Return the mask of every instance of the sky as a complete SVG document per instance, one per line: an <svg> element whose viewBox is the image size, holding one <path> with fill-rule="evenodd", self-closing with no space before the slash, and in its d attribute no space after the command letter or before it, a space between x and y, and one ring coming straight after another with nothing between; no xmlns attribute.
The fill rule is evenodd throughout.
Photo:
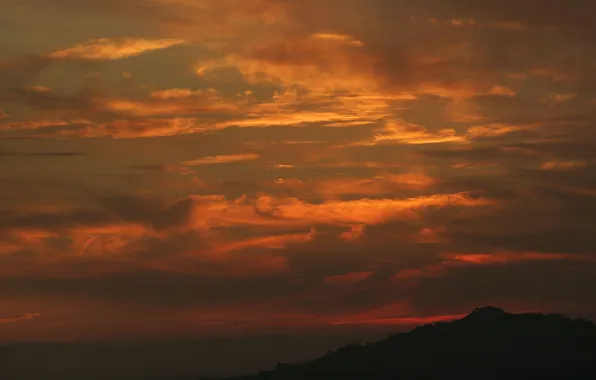
<svg viewBox="0 0 596 380"><path fill-rule="evenodd" d="M452 318L491 303L515 311L553 311L595 317L596 259L596 128L596 42L595 5L589 0L127 0L0 0L0 341L38 341L227 336L273 332L306 333L372 328L390 331L408 325Z"/></svg>

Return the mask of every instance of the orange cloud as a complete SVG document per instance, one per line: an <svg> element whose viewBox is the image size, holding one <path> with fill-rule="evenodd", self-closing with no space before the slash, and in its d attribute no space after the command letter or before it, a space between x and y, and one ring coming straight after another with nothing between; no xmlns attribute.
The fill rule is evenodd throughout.
<svg viewBox="0 0 596 380"><path fill-rule="evenodd" d="M62 60L87 60L91 61L114 60L130 57L153 51L167 48L184 43L184 40L176 39L158 39L154 40L131 38L116 38L114 39L103 38L92 40L74 45L74 46L47 54L47 58Z"/></svg>
<svg viewBox="0 0 596 380"><path fill-rule="evenodd" d="M79 138L111 137L115 139L141 138L187 134L207 131L211 125L208 121L193 117L151 118L117 119L101 123L96 123L89 120L46 120L0 123L0 130L38 130L34 135L38 137ZM168 109L158 107L154 110L148 110L149 114L160 114ZM115 107L125 114L128 112L123 103ZM44 130L51 127L63 127L58 130ZM140 113L144 112L144 106L133 112ZM133 107L128 103L127 107Z"/></svg>
<svg viewBox="0 0 596 380"><path fill-rule="evenodd" d="M220 164L231 163L256 160L261 157L257 154L236 154L232 155L225 155L209 156L194 160L186 161L180 165L187 166L194 166L207 165Z"/></svg>
<svg viewBox="0 0 596 380"><path fill-rule="evenodd" d="M248 108L245 118L238 118L216 124L216 128L221 129L233 126L242 127L299 126L311 123L318 123L330 127L346 127L370 124L378 121L391 114L389 103L392 98L370 96L365 93L351 96L333 96L323 91L312 91L306 95L299 94L297 89L288 88L278 93L269 102L259 103Z"/></svg>
<svg viewBox="0 0 596 380"><path fill-rule="evenodd" d="M466 314L456 314L452 315L427 316L423 317L407 317L385 318L375 318L360 320L335 321L331 324L338 325L400 325L411 326L429 324L440 322L447 322L462 318L466 316Z"/></svg>
<svg viewBox="0 0 596 380"><path fill-rule="evenodd" d="M332 285L343 285L352 284L363 281L367 279L375 273L371 271L365 272L352 272L344 274L331 276L324 279L324 283Z"/></svg>
<svg viewBox="0 0 596 380"><path fill-rule="evenodd" d="M420 126L413 124L395 118L385 119L384 126L376 131L372 139L347 145L350 146L370 146L385 143L410 144L415 145L424 144L447 143L464 143L468 142L465 136L458 136L454 129L445 129L441 130L436 133L431 132Z"/></svg>
<svg viewBox="0 0 596 380"><path fill-rule="evenodd" d="M406 173L402 174L391 174L378 176L371 178L362 179L348 178L338 178L319 181L314 184L316 193L326 197L334 198L341 195L356 194L371 196L387 194L399 189L424 189L433 185L436 181L432 178L422 173Z"/></svg>
<svg viewBox="0 0 596 380"><path fill-rule="evenodd" d="M126 273L131 270L143 269L174 273L198 274L208 276L234 276L239 277L267 275L287 270L287 258L265 252L250 255L232 254L233 251L244 251L252 248L281 249L289 245L304 243L312 240L315 235L314 229L305 234L291 234L260 237L234 241L218 231L211 232L203 230L193 231L184 226L155 231L152 227L125 223L100 226L80 226L54 232L49 230L20 229L12 232L11 239L18 248L39 253L39 255L24 257L17 264L1 268L0 272L6 276L19 276L26 272L28 276L55 277L84 277L116 273ZM171 244L179 234L199 234L202 240L200 246L194 247L195 243L172 250L168 250L167 254L144 256L148 248L145 243L152 240L156 244ZM66 240L72 243L58 249L51 244L50 238Z"/></svg>
<svg viewBox="0 0 596 380"><path fill-rule="evenodd" d="M399 168L404 166L403 164L391 162L386 162L364 161L342 161L344 162L326 163L320 163L317 165L321 167L334 168L356 168L360 167L365 168Z"/></svg>
<svg viewBox="0 0 596 380"><path fill-rule="evenodd" d="M171 118L153 118L130 120L116 120L96 125L90 125L84 130L72 132L66 131L61 132L62 135L73 137L92 137L111 136L115 138L149 137L178 135L204 131L210 126L205 122L197 118L189 117L175 117Z"/></svg>
<svg viewBox="0 0 596 380"><path fill-rule="evenodd" d="M0 318L0 324L6 324L19 322L33 319L34 318L38 317L41 315L38 313L28 313L30 314L25 314L21 316L12 318Z"/></svg>
<svg viewBox="0 0 596 380"><path fill-rule="evenodd" d="M489 124L491 125L478 126L474 126L469 128L467 134L469 138L492 137L499 136L515 132L526 130L536 130L538 126L534 124L528 125L517 125L495 124Z"/></svg>
<svg viewBox="0 0 596 380"><path fill-rule="evenodd" d="M172 88L174 89L169 89L151 92L150 97L152 98L162 100L186 99L193 98L201 97L206 94L210 95L217 94L216 90L211 89L205 90L194 90L179 88Z"/></svg>
<svg viewBox="0 0 596 380"><path fill-rule="evenodd" d="M108 111L124 115L142 117L150 117L164 115L171 115L180 116L203 113L203 116L216 113L233 114L241 108L239 102L228 101L223 99L216 91L199 91L190 96L181 96L181 93L175 92L167 92L153 93L151 100L137 101L122 99L108 100L98 106Z"/></svg>
<svg viewBox="0 0 596 380"><path fill-rule="evenodd" d="M405 299L395 302L355 314L338 317L328 321L334 325L417 325L442 321L448 321L462 317L461 315L418 316L413 308L409 299Z"/></svg>
<svg viewBox="0 0 596 380"><path fill-rule="evenodd" d="M485 253L481 254L446 254L442 255L443 260L441 263L429 265L419 268L412 268L401 270L391 277L391 281L410 280L421 280L431 278L442 277L448 275L451 269L463 266L486 265L504 265L514 263L533 261L564 261L595 262L594 258L588 255L551 253L531 252L502 252Z"/></svg>
<svg viewBox="0 0 596 380"><path fill-rule="evenodd" d="M81 256L88 257L93 254L101 256L121 254L124 247L130 242L148 236L154 236L155 232L150 228L141 224L133 223L114 223L98 226L88 225L54 228L50 226L42 228L11 228L7 232L12 241L5 244L0 244L0 254L5 248L9 253L15 247L27 250L34 250L40 253L50 250L46 244L47 238L67 238L71 246L70 250L63 248L58 252L45 255L40 255L37 259L44 261L60 260L66 257Z"/></svg>
<svg viewBox="0 0 596 380"><path fill-rule="evenodd" d="M327 33L317 33L313 35L312 34L312 38L320 40L324 40L337 43L350 45L353 46L360 47L364 46L364 43L348 35L343 34Z"/></svg>
<svg viewBox="0 0 596 380"><path fill-rule="evenodd" d="M45 93L51 92L52 90L50 87L38 85L36 86L29 86L25 88L25 90L30 92Z"/></svg>
<svg viewBox="0 0 596 380"><path fill-rule="evenodd" d="M528 261L559 261L563 260L582 261L594 261L594 258L589 255L581 255L554 253L526 252L496 252L498 253L486 254L448 254L444 255L447 264L454 264L461 263L475 265L480 265L503 264Z"/></svg>
<svg viewBox="0 0 596 380"><path fill-rule="evenodd" d="M222 115L229 118L243 114L239 112L245 107L243 98L233 99L225 99L215 90L169 89L150 93L148 98L133 100L120 98L98 97L89 100L90 104L88 108L80 111L84 118L72 119L42 119L0 123L0 130L39 130L34 136L45 137L95 137L108 136L119 138L166 136L201 132L216 129L216 119L221 119ZM113 118L100 122L93 119L93 115L104 112L114 114Z"/></svg>
<svg viewBox="0 0 596 380"><path fill-rule="evenodd" d="M377 224L386 222L393 218L400 217L412 217L412 212L421 209L428 207L455 206L469 206L469 207L494 204L493 202L483 198L472 198L465 194L438 195L403 199L362 199L351 201L329 201L318 204L309 204L294 198L279 200L275 200L271 198L260 198L264 207L262 211L282 220L290 220L322 224Z"/></svg>
<svg viewBox="0 0 596 380"><path fill-rule="evenodd" d="M497 85L498 86L493 86L488 92L489 95L500 95L510 97L514 97L516 94L516 92L506 87Z"/></svg>
<svg viewBox="0 0 596 380"><path fill-rule="evenodd" d="M588 164L584 161L551 161L543 163L540 168L543 170L571 170L580 168L585 166Z"/></svg>
<svg viewBox="0 0 596 380"><path fill-rule="evenodd" d="M331 325L339 326L344 325L394 325L413 326L463 318L466 314L417 316L408 301L399 301L394 303L360 313L343 315L327 316L305 313L289 313L269 312L263 313L250 305L246 305L246 309L241 313L237 313L232 310L224 309L216 310L198 310L187 314L184 319L189 321L204 320L212 320L223 321L227 324L234 324L248 328L295 327L320 326Z"/></svg>
<svg viewBox="0 0 596 380"><path fill-rule="evenodd" d="M246 54L230 56L231 61L249 81L256 82L279 80L288 85L301 85L311 89L330 89L337 88L367 90L374 90L376 80L373 75L374 65L374 59L361 48L365 45L351 36L327 33L316 33L308 37L301 37L289 39L250 49Z"/></svg>
<svg viewBox="0 0 596 380"><path fill-rule="evenodd" d="M502 21L485 23L475 19L471 18L457 18L446 20L439 20L433 18L428 21L433 24L438 24L449 25L457 27L480 27L516 31L522 31L526 29L526 27L523 23L511 21Z"/></svg>
<svg viewBox="0 0 596 380"><path fill-rule="evenodd" d="M492 137L499 136L522 130L534 130L539 126L535 124L521 125L491 124L470 127L466 134L462 134L458 135L454 129L442 129L436 132L431 132L421 126L398 119L394 118L389 118L385 120L383 127L377 129L372 139L349 144L346 146L371 146L385 143L406 144L414 145L446 143L467 144L472 140L482 137Z"/></svg>
<svg viewBox="0 0 596 380"><path fill-rule="evenodd" d="M417 216L417 211L429 207L472 207L494 205L493 201L481 198L473 198L464 193L458 193L400 199L364 199L349 201L332 200L316 204L306 202L296 198L276 198L262 194L255 198L243 197L233 200L227 200L222 196L191 196L192 203L184 228L201 231L216 231L221 228L238 226L251 227L266 227L280 229L322 225L335 225L353 228L352 234L361 234L364 226L384 223L394 219L405 218L409 219Z"/></svg>
<svg viewBox="0 0 596 380"><path fill-rule="evenodd" d="M340 238L343 240L350 242L355 241L363 235L365 227L365 225L354 225L352 226L351 226L349 231L340 234Z"/></svg>
<svg viewBox="0 0 596 380"><path fill-rule="evenodd" d="M74 120L39 120L21 121L0 123L0 130L6 131L17 130L31 130L42 129L48 127L67 127L71 125L90 125L91 121L80 119Z"/></svg>
<svg viewBox="0 0 596 380"><path fill-rule="evenodd" d="M20 249L19 245L10 242L6 242L0 241L0 256L2 255L6 255L11 254L18 251Z"/></svg>
<svg viewBox="0 0 596 380"><path fill-rule="evenodd" d="M144 222L115 222L97 225L92 224L68 227L56 227L16 228L8 231L10 244L1 248L9 254L14 251L14 246L39 255L21 257L18 265L4 268L3 273L13 276L24 271L32 275L55 276L80 276L119 272L140 268L209 275L242 275L249 256L230 254L237 251L251 251L255 248L272 249L282 249L290 245L308 243L315 238L315 226L328 225L350 227L350 231L341 235L343 239L356 239L363 234L366 225L380 224L397 219L409 219L418 217L418 211L428 207L460 206L471 207L494 204L490 201L461 193L399 199L364 199L349 201L336 200L319 203L311 203L295 198L276 198L262 194L255 198L243 197L232 200L217 195L207 196L194 195L177 201L175 220L159 228L154 227L150 219ZM148 241L154 241L158 244L170 244L180 236L200 236L201 244L172 252L167 255L139 256L151 248L146 246ZM254 260L254 273L272 273L285 268L285 258L277 256L264 255L262 260L256 256ZM238 239L233 232L236 227L252 229L267 227L270 235ZM312 228L309 233L275 234L275 231L302 228ZM73 265L77 268L76 273L65 270Z"/></svg>
<svg viewBox="0 0 596 380"><path fill-rule="evenodd" d="M309 233L301 234L291 234L260 237L234 242L221 243L215 247L215 252L226 252L240 250L250 248L285 249L289 244L304 243L311 241L317 233L313 227Z"/></svg>
<svg viewBox="0 0 596 380"><path fill-rule="evenodd" d="M155 233L149 228L140 224L128 223L115 223L113 224L98 227L88 226L83 226L69 229L67 233L70 239L73 241L75 249L81 254L87 256L95 254L102 256L124 254L123 250L127 247L130 242L141 238L155 235Z"/></svg>
<svg viewBox="0 0 596 380"><path fill-rule="evenodd" d="M376 58L362 48L365 44L351 36L343 34L321 32L299 37L288 38L259 46L247 48L240 52L230 53L223 60L199 63L196 70L198 75L214 82L229 69L238 70L248 82L255 85L270 84L279 84L282 88L270 102L251 105L245 119L235 119L218 123L218 128L233 126L246 127L295 126L310 123L318 123L331 127L343 127L363 125L377 122L392 115L398 108L395 103L416 99L416 96L407 91L394 91L390 93L379 91L378 78L375 70Z"/></svg>

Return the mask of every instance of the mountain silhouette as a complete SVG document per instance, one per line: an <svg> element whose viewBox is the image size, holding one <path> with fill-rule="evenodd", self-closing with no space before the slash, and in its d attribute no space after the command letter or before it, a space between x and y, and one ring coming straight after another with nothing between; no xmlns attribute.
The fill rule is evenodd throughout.
<svg viewBox="0 0 596 380"><path fill-rule="evenodd" d="M228 378L228 380L308 380L312 379L339 380L361 379L366 380L389 379L443 379L453 375L460 379L528 379L532 378L596 379L596 325L592 322L582 319L573 320L562 315L530 313L514 314L495 307L478 308L462 319L420 326L406 333L394 334L379 342L365 344L355 343L328 353L322 358L298 364L278 364L275 369L248 376Z"/></svg>

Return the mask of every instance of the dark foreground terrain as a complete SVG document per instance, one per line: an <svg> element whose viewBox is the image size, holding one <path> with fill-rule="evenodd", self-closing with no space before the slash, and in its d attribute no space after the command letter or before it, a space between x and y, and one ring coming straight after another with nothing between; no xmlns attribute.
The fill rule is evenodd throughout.
<svg viewBox="0 0 596 380"><path fill-rule="evenodd" d="M250 376L231 378L227 380L273 380L314 379L337 380L358 379L366 380L385 379L526 379L531 378L596 379L596 324L586 320L573 320L561 315L527 314L511 314L493 306L476 310L464 318L452 322L421 326L407 333L393 335L382 341L365 345L353 344L329 353L320 359L298 364L279 364L275 369Z"/></svg>

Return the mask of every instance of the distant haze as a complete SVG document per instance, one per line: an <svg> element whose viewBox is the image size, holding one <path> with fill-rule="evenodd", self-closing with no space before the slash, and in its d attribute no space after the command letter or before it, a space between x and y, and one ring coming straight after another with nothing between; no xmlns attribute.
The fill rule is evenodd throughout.
<svg viewBox="0 0 596 380"><path fill-rule="evenodd" d="M30 343L4 346L0 346L1 363L0 372L7 376L13 375L15 379L46 380L112 379L116 380L145 379L164 379L191 378L208 374L229 375L249 373L272 368L279 362L297 362L322 356L327 351L357 341L372 341L384 338L386 334L344 334L309 336L265 336L187 341L110 343L73 343L69 344L41 343Z"/></svg>

